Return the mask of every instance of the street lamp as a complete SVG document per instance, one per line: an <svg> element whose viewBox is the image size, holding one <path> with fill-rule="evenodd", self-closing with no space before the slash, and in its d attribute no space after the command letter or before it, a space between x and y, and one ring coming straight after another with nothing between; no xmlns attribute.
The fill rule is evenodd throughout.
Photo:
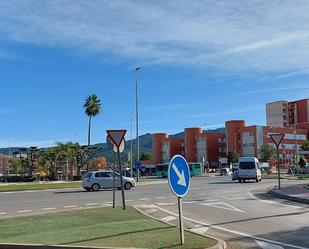
<svg viewBox="0 0 309 249"><path fill-rule="evenodd" d="M137 67L135 68L136 84L136 134L137 150L137 160L139 160L139 131L139 120L138 103L138 72L141 68L142 67ZM139 169L137 169L137 183L139 180Z"/></svg>

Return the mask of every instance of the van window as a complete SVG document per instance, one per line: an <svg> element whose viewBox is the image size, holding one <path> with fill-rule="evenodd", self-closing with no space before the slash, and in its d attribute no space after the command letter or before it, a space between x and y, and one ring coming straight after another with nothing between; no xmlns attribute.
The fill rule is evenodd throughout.
<svg viewBox="0 0 309 249"><path fill-rule="evenodd" d="M255 168L255 162L240 162L239 165L239 169L248 170L256 169Z"/></svg>

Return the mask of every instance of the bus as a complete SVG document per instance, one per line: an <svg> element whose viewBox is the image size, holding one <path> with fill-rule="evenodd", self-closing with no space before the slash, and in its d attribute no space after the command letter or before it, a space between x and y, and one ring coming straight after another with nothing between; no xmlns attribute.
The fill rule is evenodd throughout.
<svg viewBox="0 0 309 249"><path fill-rule="evenodd" d="M156 167L156 176L163 177L167 177L168 175L168 168L169 164L167 163L163 163L165 164L157 164Z"/></svg>
<svg viewBox="0 0 309 249"><path fill-rule="evenodd" d="M193 162L195 163L188 163L190 170L190 174L191 176L195 176L203 174L203 170L202 163L198 162Z"/></svg>
<svg viewBox="0 0 309 249"><path fill-rule="evenodd" d="M190 176L195 176L203 174L203 169L202 164L198 162L193 162L195 163L188 163L190 171ZM167 163L163 163L165 164L160 164L156 165L156 176L163 177L167 177L168 175L168 168L169 164Z"/></svg>

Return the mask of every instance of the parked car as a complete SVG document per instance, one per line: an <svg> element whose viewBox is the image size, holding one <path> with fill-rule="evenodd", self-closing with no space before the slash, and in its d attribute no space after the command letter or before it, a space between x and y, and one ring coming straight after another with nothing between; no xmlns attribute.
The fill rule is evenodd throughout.
<svg viewBox="0 0 309 249"><path fill-rule="evenodd" d="M231 172L230 168L222 168L220 171L220 175L231 175Z"/></svg>
<svg viewBox="0 0 309 249"><path fill-rule="evenodd" d="M234 168L232 175L232 181L239 180L239 169L238 168Z"/></svg>
<svg viewBox="0 0 309 249"><path fill-rule="evenodd" d="M97 171L93 171L89 172L85 175L83 179L82 186L86 191L91 191L89 190L97 191L101 189L113 188L113 174L115 174L115 187L119 189L121 186L120 180L120 176L117 172L113 173L115 172L108 170L99 170ZM130 190L131 188L136 186L136 183L134 179L129 177L123 177L123 186L125 190Z"/></svg>
<svg viewBox="0 0 309 249"><path fill-rule="evenodd" d="M247 180L256 180L256 182L261 181L261 172L258 159L254 157L241 157L239 160L239 175L238 180L239 182L243 181L244 182Z"/></svg>

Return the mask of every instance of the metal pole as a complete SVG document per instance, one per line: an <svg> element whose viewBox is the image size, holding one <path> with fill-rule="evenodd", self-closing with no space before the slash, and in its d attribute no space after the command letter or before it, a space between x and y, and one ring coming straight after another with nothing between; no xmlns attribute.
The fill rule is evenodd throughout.
<svg viewBox="0 0 309 249"><path fill-rule="evenodd" d="M119 147L117 147L118 162L119 166L120 180L122 194L122 198L123 210L125 210L126 209L125 202L124 188L123 184L122 169L121 165L120 154Z"/></svg>
<svg viewBox="0 0 309 249"><path fill-rule="evenodd" d="M115 152L113 152L113 208L115 208Z"/></svg>
<svg viewBox="0 0 309 249"><path fill-rule="evenodd" d="M132 147L133 143L133 137L132 132L133 134L132 130L133 132L133 123L132 116L132 112L130 113L131 115L130 114L131 124L131 128L130 126L131 132L130 131L131 135L130 148L130 156L131 172L131 177L133 177L133 151Z"/></svg>
<svg viewBox="0 0 309 249"><path fill-rule="evenodd" d="M178 197L178 204L179 214L179 218L180 234L180 242L182 246L184 243L184 236L183 221L182 206L182 198L180 197Z"/></svg>
<svg viewBox="0 0 309 249"><path fill-rule="evenodd" d="M138 66L135 70L136 74L136 133L137 149L137 160L139 160L139 120L138 103L138 70L142 69L139 67ZM137 169L137 183L139 180L139 169Z"/></svg>
<svg viewBox="0 0 309 249"><path fill-rule="evenodd" d="M11 126L9 123L9 160L11 156ZM8 163L8 169L7 172L9 176L10 174L10 163Z"/></svg>
<svg viewBox="0 0 309 249"><path fill-rule="evenodd" d="M278 176L278 180L279 190L281 188L280 179L280 174L279 159L279 146L277 146L277 166Z"/></svg>

